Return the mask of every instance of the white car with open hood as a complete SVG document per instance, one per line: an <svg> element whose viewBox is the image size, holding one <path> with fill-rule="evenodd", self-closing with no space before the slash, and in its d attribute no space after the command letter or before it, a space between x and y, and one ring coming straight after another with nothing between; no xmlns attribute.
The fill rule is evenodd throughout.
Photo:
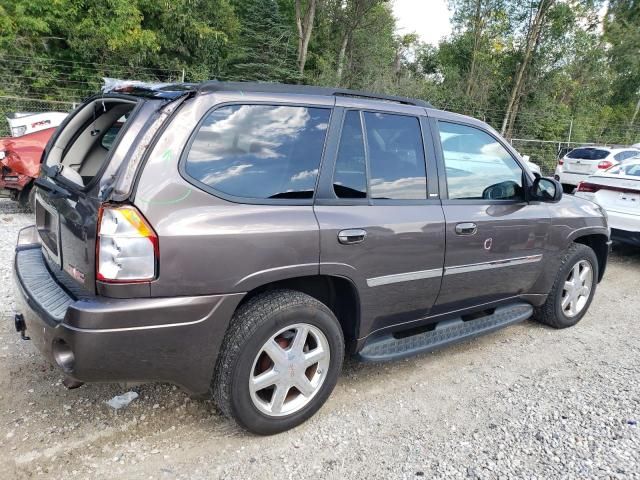
<svg viewBox="0 0 640 480"><path fill-rule="evenodd" d="M576 195L596 202L607 212L611 230L612 238L622 242L640 246L640 157L635 157L604 171L596 173L580 183L577 188Z"/></svg>

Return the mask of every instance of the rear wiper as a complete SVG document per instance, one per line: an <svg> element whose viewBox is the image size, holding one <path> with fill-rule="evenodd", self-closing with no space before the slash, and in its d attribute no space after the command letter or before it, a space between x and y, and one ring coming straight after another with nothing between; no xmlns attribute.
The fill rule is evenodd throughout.
<svg viewBox="0 0 640 480"><path fill-rule="evenodd" d="M48 180L41 178L36 178L34 182L36 186L48 192L51 198L71 198L71 193L67 190Z"/></svg>

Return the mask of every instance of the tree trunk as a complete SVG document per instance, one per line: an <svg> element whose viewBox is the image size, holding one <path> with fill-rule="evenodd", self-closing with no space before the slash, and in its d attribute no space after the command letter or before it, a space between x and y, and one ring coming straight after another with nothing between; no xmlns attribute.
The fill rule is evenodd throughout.
<svg viewBox="0 0 640 480"><path fill-rule="evenodd" d="M476 67L477 57L477 52L479 48L479 45L482 32L481 25L481 8L482 0L476 0L476 9L474 17L474 43L472 55L472 59L469 74L467 81L466 96L470 96L474 82L475 71Z"/></svg>
<svg viewBox="0 0 640 480"><path fill-rule="evenodd" d="M298 56L297 60L299 72L301 76L303 75L307 57L308 47L310 40L313 27L316 9L318 0L308 0L307 9L303 17L302 13L301 0L295 0L295 6L296 22L298 33Z"/></svg>
<svg viewBox="0 0 640 480"><path fill-rule="evenodd" d="M528 35L523 59L517 71L515 82L512 89L504 119L502 123L501 134L505 135L509 125L513 126L514 120L510 118L516 115L520 96L523 88L525 76L535 49L538 43L547 12L555 0L541 0L530 30Z"/></svg>
<svg viewBox="0 0 640 480"><path fill-rule="evenodd" d="M342 79L347 46L349 41L350 32L348 30L344 35L341 45L338 58L337 78L339 85Z"/></svg>

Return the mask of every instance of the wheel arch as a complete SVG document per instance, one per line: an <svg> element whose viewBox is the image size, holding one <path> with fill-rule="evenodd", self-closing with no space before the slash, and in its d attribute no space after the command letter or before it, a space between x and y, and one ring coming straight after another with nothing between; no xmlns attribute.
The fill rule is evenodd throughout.
<svg viewBox="0 0 640 480"><path fill-rule="evenodd" d="M598 283L602 280L606 267L608 257L610 242L608 234L602 233L597 231L591 233L587 232L572 239L573 242L585 245L591 248L596 255L598 262Z"/></svg>
<svg viewBox="0 0 640 480"><path fill-rule="evenodd" d="M342 276L326 275L308 275L306 276L292 277L270 282L254 287L244 296L237 308L255 296L267 291L286 289L299 291L316 299L329 307L339 321L343 331L347 351L353 352L355 348L360 326L360 299L357 288L351 279Z"/></svg>

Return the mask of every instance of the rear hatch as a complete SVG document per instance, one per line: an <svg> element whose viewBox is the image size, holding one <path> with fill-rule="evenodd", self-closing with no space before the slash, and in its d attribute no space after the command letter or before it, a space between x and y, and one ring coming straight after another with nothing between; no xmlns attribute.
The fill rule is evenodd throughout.
<svg viewBox="0 0 640 480"><path fill-rule="evenodd" d="M138 90L133 94L107 94L91 98L66 119L47 146L40 176L37 181L38 190L36 195L35 216L44 256L53 273L66 279L70 277L88 293L96 293L95 263L96 253L96 231L100 206L106 202L126 201L146 147L152 139L148 135L157 131L165 118L164 112L169 104L185 92L178 92L175 96L155 94Z"/></svg>
<svg viewBox="0 0 640 480"><path fill-rule="evenodd" d="M569 152L564 158L564 171L568 173L574 173L588 175L592 174L598 171L598 164L609 156L610 152L609 150L593 147L583 147L581 148L577 148Z"/></svg>
<svg viewBox="0 0 640 480"><path fill-rule="evenodd" d="M594 200L608 211L640 216L640 163L627 164L623 164L610 170L606 176L591 177L588 181L591 190L594 191Z"/></svg>

